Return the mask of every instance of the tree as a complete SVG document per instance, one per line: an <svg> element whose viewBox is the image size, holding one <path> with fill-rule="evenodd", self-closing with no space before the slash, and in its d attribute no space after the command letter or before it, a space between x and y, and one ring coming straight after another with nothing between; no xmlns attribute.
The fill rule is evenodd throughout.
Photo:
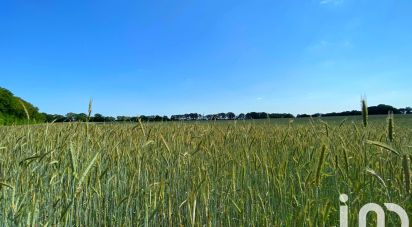
<svg viewBox="0 0 412 227"><path fill-rule="evenodd" d="M247 118L245 119L263 119L268 118L268 114L265 112L249 112L251 113L247 113L245 117Z"/></svg>
<svg viewBox="0 0 412 227"><path fill-rule="evenodd" d="M268 114L269 116L269 118L294 118L294 115L293 115L289 113L272 113Z"/></svg>
<svg viewBox="0 0 412 227"><path fill-rule="evenodd" d="M190 120L198 120L198 119L200 116L200 114L196 113L190 113L189 116Z"/></svg>
<svg viewBox="0 0 412 227"><path fill-rule="evenodd" d="M14 96L14 94L8 90L0 87L0 125L9 124L14 124L25 123L29 122L28 117L30 118L30 122L45 122L46 116L38 112L38 108L35 107L30 103L18 97Z"/></svg>
<svg viewBox="0 0 412 227"><path fill-rule="evenodd" d="M237 119L242 120L244 120L246 116L245 115L244 113L240 113L237 117Z"/></svg>
<svg viewBox="0 0 412 227"><path fill-rule="evenodd" d="M77 114L73 113L67 113L66 116L67 121L72 122L76 121L77 117L76 119Z"/></svg>
<svg viewBox="0 0 412 227"><path fill-rule="evenodd" d="M392 106L383 104L379 104L378 106L374 106L368 107L368 111L369 115L384 115L391 111L395 114L400 114L400 111Z"/></svg>
<svg viewBox="0 0 412 227"><path fill-rule="evenodd" d="M76 121L81 122L86 122L88 117L87 114L83 113L78 113L80 114L76 114L75 119L76 117Z"/></svg>
<svg viewBox="0 0 412 227"><path fill-rule="evenodd" d="M221 113L217 114L217 119L223 120L227 118L226 113Z"/></svg>
<svg viewBox="0 0 412 227"><path fill-rule="evenodd" d="M42 113L44 117L46 122L64 122L66 121L66 117L62 115L54 114L52 114Z"/></svg>
<svg viewBox="0 0 412 227"><path fill-rule="evenodd" d="M411 114L412 112L412 108L410 107L407 107L399 109L400 113L403 114Z"/></svg>
<svg viewBox="0 0 412 227"><path fill-rule="evenodd" d="M236 115L232 112L228 112L226 115L229 120L231 120L235 119Z"/></svg>
<svg viewBox="0 0 412 227"><path fill-rule="evenodd" d="M123 122L130 121L131 121L132 118L127 116L117 116L116 120L119 121Z"/></svg>
<svg viewBox="0 0 412 227"><path fill-rule="evenodd" d="M91 121L94 122L104 122L105 119L103 115L98 113L97 113L92 117Z"/></svg>
<svg viewBox="0 0 412 227"><path fill-rule="evenodd" d="M108 116L104 117L104 122L114 122L116 119L113 117Z"/></svg>

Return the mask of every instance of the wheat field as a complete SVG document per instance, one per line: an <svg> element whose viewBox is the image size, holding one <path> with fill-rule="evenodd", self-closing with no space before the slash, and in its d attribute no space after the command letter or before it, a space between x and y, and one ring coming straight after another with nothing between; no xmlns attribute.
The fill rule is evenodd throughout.
<svg viewBox="0 0 412 227"><path fill-rule="evenodd" d="M326 118L287 120L229 121L110 124L63 123L0 127L0 221L3 226L264 226L339 226L339 194L344 193L349 196L350 223L356 225L359 208L369 202L383 203L390 202L399 204L409 213L412 209L409 159L412 142L412 117L396 116L390 121L385 116L369 117L366 128L361 117L341 118ZM387 214L387 224L392 225L399 222L395 215Z"/></svg>

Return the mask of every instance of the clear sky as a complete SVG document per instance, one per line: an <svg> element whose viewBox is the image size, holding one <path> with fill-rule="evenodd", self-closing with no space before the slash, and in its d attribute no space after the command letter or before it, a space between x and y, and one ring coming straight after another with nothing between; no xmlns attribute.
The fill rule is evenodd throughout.
<svg viewBox="0 0 412 227"><path fill-rule="evenodd" d="M189 112L212 113L232 111L236 113L254 111L304 113L326 112L359 109L361 95L367 95L369 105L384 103L399 107L412 106L412 2L408 0L275 0L262 1L222 0L156 0L132 1L114 0L110 1L62 0L1 0L0 5L0 85L37 106L43 112L64 114L68 112L86 112L89 98L93 98L95 111L105 115L180 114Z"/></svg>

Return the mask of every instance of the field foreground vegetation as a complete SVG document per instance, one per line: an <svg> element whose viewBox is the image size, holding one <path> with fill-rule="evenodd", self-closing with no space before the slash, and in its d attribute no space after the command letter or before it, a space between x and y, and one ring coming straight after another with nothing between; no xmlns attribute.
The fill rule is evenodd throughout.
<svg viewBox="0 0 412 227"><path fill-rule="evenodd" d="M350 224L356 226L358 209L368 202L378 203L391 202L402 206L409 214L412 210L409 157L412 143L412 117L400 116L395 118L394 135L389 128L386 117L373 117L365 128L361 118L336 118L285 120L144 123L122 124L101 124L71 123L0 127L0 220L3 226L25 225L46 226L64 225L75 226L306 226L339 226L339 195L345 192L349 197ZM391 226L399 222L397 215L386 213L387 224Z"/></svg>

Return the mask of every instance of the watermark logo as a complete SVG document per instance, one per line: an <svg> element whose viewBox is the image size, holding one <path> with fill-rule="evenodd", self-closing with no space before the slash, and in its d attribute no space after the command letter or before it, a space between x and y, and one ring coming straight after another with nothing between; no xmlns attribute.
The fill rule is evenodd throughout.
<svg viewBox="0 0 412 227"><path fill-rule="evenodd" d="M375 203L368 203L361 208L358 215L359 221L359 227L367 227L367 214L371 212L376 213L377 217L377 227L385 227L385 212L383 208L379 205ZM401 223L401 227L409 227L409 219L407 214L405 210L400 206L396 204L392 203L384 203L384 205L388 211L396 213L400 218ZM340 227L349 227L348 220L348 214L349 209L347 205L341 205L340 208ZM342 194L338 197L341 202L346 204L348 200L348 196L346 194Z"/></svg>

